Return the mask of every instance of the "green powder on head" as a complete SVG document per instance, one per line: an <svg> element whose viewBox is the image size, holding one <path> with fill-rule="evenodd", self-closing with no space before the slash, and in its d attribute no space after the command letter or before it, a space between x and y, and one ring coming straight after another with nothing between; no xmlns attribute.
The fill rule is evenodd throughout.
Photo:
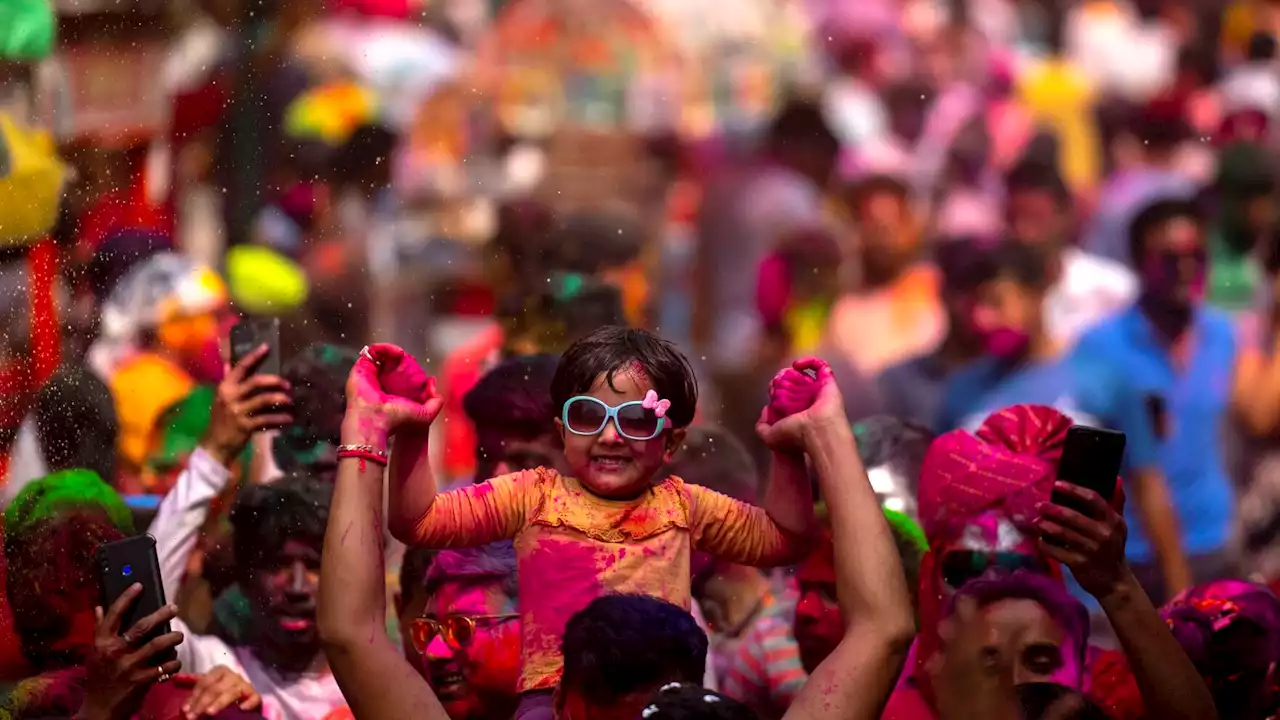
<svg viewBox="0 0 1280 720"><path fill-rule="evenodd" d="M132 514L118 493L91 470L73 469L52 474L31 483L21 491L5 511L5 532L13 536L19 535L33 523L71 511L89 509L101 510L116 528L127 534L133 534Z"/></svg>

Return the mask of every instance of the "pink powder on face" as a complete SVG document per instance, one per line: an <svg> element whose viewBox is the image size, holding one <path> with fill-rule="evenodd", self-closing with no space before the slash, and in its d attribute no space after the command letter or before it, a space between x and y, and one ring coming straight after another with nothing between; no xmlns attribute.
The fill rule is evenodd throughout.
<svg viewBox="0 0 1280 720"><path fill-rule="evenodd" d="M1026 332L1010 328L1002 327L993 329L985 334L984 341L985 348L988 353L998 358L1012 358L1021 354L1026 348L1030 338Z"/></svg>

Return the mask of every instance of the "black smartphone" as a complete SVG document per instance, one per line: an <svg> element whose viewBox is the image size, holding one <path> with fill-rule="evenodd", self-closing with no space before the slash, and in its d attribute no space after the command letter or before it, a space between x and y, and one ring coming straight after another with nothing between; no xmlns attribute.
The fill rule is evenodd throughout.
<svg viewBox="0 0 1280 720"><path fill-rule="evenodd" d="M1147 395L1144 400L1155 438L1162 441L1168 437L1169 430L1168 426L1166 404L1164 398L1158 395Z"/></svg>
<svg viewBox="0 0 1280 720"><path fill-rule="evenodd" d="M134 583L142 585L142 591L123 614L119 628L122 634L139 621L167 605L160 571L155 539L148 535L141 535L103 544L97 548L95 558L99 571L102 606L105 612ZM139 646L171 631L170 622L164 622L154 628L139 642ZM150 660L151 664L158 665L176 658L176 650L170 649Z"/></svg>
<svg viewBox="0 0 1280 720"><path fill-rule="evenodd" d="M1110 502L1115 492L1117 480L1121 470L1127 437L1121 432L1081 425L1073 425L1068 431L1057 471L1057 479L1097 492L1105 500ZM1072 507L1071 499L1055 493L1053 499L1054 504Z"/></svg>
<svg viewBox="0 0 1280 720"><path fill-rule="evenodd" d="M269 319L246 319L236 324L232 329L230 335L231 365L235 366L245 357L263 345L267 345L269 349L268 353L253 369L252 374L281 375L280 326L278 317Z"/></svg>

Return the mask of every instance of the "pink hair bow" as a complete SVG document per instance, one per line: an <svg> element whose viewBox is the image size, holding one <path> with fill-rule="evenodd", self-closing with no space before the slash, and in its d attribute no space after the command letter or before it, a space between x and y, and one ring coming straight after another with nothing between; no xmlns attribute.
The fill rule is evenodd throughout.
<svg viewBox="0 0 1280 720"><path fill-rule="evenodd" d="M671 405L670 401L665 399L659 399L657 392L651 389L646 394L642 402L642 407L654 410L656 417L663 418Z"/></svg>

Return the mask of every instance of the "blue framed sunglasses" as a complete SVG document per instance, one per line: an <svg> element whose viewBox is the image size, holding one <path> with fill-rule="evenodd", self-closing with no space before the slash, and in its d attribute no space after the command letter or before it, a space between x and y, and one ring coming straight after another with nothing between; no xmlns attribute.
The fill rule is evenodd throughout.
<svg viewBox="0 0 1280 720"><path fill-rule="evenodd" d="M657 437L665 427L665 418L657 416L654 409L644 407L642 401L630 401L613 407L592 396L576 396L566 401L563 406L561 419L566 429L575 435L588 436L599 434L611 419L621 437L642 442Z"/></svg>

